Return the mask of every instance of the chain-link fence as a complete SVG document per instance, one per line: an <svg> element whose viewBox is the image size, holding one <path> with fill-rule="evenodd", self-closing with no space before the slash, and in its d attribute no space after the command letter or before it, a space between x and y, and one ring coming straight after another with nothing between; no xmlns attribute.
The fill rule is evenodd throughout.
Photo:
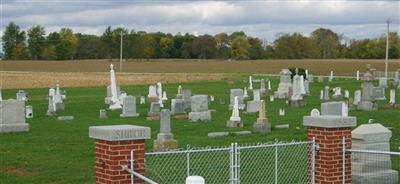
<svg viewBox="0 0 400 184"><path fill-rule="evenodd" d="M396 184L400 183L399 177L400 165L400 152L394 152L374 150L367 150L349 149L345 151L351 152L351 158L352 170L351 168L352 182L354 184Z"/></svg>
<svg viewBox="0 0 400 184"><path fill-rule="evenodd" d="M315 141L308 141L306 142L299 142L281 143L277 142L268 144L244 145L239 146L236 142L232 144L228 147L216 148L205 147L207 148L191 148L189 147L185 150L147 153L145 158L146 176L159 183L173 184L178 183L184 183L187 176L194 175L198 175L204 177L206 183L211 184L232 183L230 184L247 183L313 183L314 179L315 153Z"/></svg>

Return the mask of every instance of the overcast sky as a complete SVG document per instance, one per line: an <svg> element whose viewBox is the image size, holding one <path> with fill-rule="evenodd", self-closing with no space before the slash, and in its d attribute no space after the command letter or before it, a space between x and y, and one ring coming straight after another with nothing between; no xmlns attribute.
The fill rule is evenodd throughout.
<svg viewBox="0 0 400 184"><path fill-rule="evenodd" d="M214 34L222 32L244 31L249 35L265 39L270 42L276 39L277 34L299 32L308 36L310 32L319 27L329 28L338 33L343 34L350 39L357 38L373 38L384 34L386 29L385 22L387 18L391 18L391 31L399 32L400 2L396 1L292 1L165 1L136 1L118 0L114 1L100 0L54 0L50 2L43 0L2 0L2 22L0 31L4 30L5 26L12 21L19 25L25 30L34 25L40 24L46 28L46 32L57 31L63 27L68 27L77 32L100 35L107 26L122 26L136 31L140 30L148 32L184 33L188 32L196 35L207 34Z"/></svg>

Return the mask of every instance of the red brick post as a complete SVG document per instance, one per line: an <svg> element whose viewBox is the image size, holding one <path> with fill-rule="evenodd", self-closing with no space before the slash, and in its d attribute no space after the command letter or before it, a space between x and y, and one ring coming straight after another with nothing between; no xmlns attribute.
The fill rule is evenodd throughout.
<svg viewBox="0 0 400 184"><path fill-rule="evenodd" d="M94 126L89 128L89 137L95 139L95 175L97 184L131 184L131 174L123 169L123 166L127 166L132 169L130 165L131 151L133 150L134 161L133 170L143 175L145 174L144 158L145 154L145 139L150 138L150 128L130 125L117 125L113 126ZM134 183L136 184L144 182L136 177Z"/></svg>
<svg viewBox="0 0 400 184"><path fill-rule="evenodd" d="M323 115L321 116L305 116L303 120L303 125L308 127L307 134L309 140L315 139L316 144L318 145L319 149L316 153L315 162L315 184L342 184L343 180L343 137L345 137L346 149L351 149L351 127L356 126L356 117L346 117L330 115ZM345 153L345 183L351 183L351 164L350 153Z"/></svg>

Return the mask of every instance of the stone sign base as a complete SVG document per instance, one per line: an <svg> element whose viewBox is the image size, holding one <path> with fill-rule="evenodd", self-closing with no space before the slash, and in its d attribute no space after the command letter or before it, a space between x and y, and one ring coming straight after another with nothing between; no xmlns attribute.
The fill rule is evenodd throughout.
<svg viewBox="0 0 400 184"><path fill-rule="evenodd" d="M359 103L357 107L358 110L369 111L374 111L378 110L377 104L369 101L363 101L359 102Z"/></svg>
<svg viewBox="0 0 400 184"><path fill-rule="evenodd" d="M248 101L246 107L246 112L249 113L255 113L259 111L260 103L260 101L256 100L258 101Z"/></svg>
<svg viewBox="0 0 400 184"><path fill-rule="evenodd" d="M253 126L254 131L257 132L263 133L267 133L271 132L271 124L267 123L255 123Z"/></svg>
<svg viewBox="0 0 400 184"><path fill-rule="evenodd" d="M211 111L209 110L201 112L190 112L188 116L188 118L191 122L204 121L211 121Z"/></svg>
<svg viewBox="0 0 400 184"><path fill-rule="evenodd" d="M29 130L29 124L25 123L17 123L15 124L0 124L0 133L19 132L28 132Z"/></svg>
<svg viewBox="0 0 400 184"><path fill-rule="evenodd" d="M306 101L303 99L299 100L289 100L289 105L292 107L304 107L306 105Z"/></svg>
<svg viewBox="0 0 400 184"><path fill-rule="evenodd" d="M238 128L243 127L243 122L241 121L236 121L228 120L226 126L230 128Z"/></svg>

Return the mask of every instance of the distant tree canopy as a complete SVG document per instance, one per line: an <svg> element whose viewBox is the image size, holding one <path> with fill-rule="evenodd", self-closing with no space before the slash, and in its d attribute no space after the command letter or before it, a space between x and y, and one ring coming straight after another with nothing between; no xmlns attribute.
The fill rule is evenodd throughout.
<svg viewBox="0 0 400 184"><path fill-rule="evenodd" d="M3 58L10 60L21 60L25 59L40 60L101 59L108 59L119 58L121 35L123 36L123 58L128 59L174 58L209 59L234 59L238 60L257 59L305 59L309 58L318 59L344 58L365 59L385 59L386 35L373 39L345 40L344 35L336 33L329 29L319 28L313 31L308 37L298 33L289 34L285 33L279 34L276 40L268 44L257 38L249 36L243 32L221 33L214 35L202 35L198 36L179 33L175 35L158 32L152 33L130 30L121 27L115 28L107 27L101 36L77 33L68 28L63 28L56 32L52 32L46 35L45 28L39 25L34 25L25 32L15 22L9 22L2 36ZM400 59L400 40L397 32L390 32L390 39L389 58Z"/></svg>

